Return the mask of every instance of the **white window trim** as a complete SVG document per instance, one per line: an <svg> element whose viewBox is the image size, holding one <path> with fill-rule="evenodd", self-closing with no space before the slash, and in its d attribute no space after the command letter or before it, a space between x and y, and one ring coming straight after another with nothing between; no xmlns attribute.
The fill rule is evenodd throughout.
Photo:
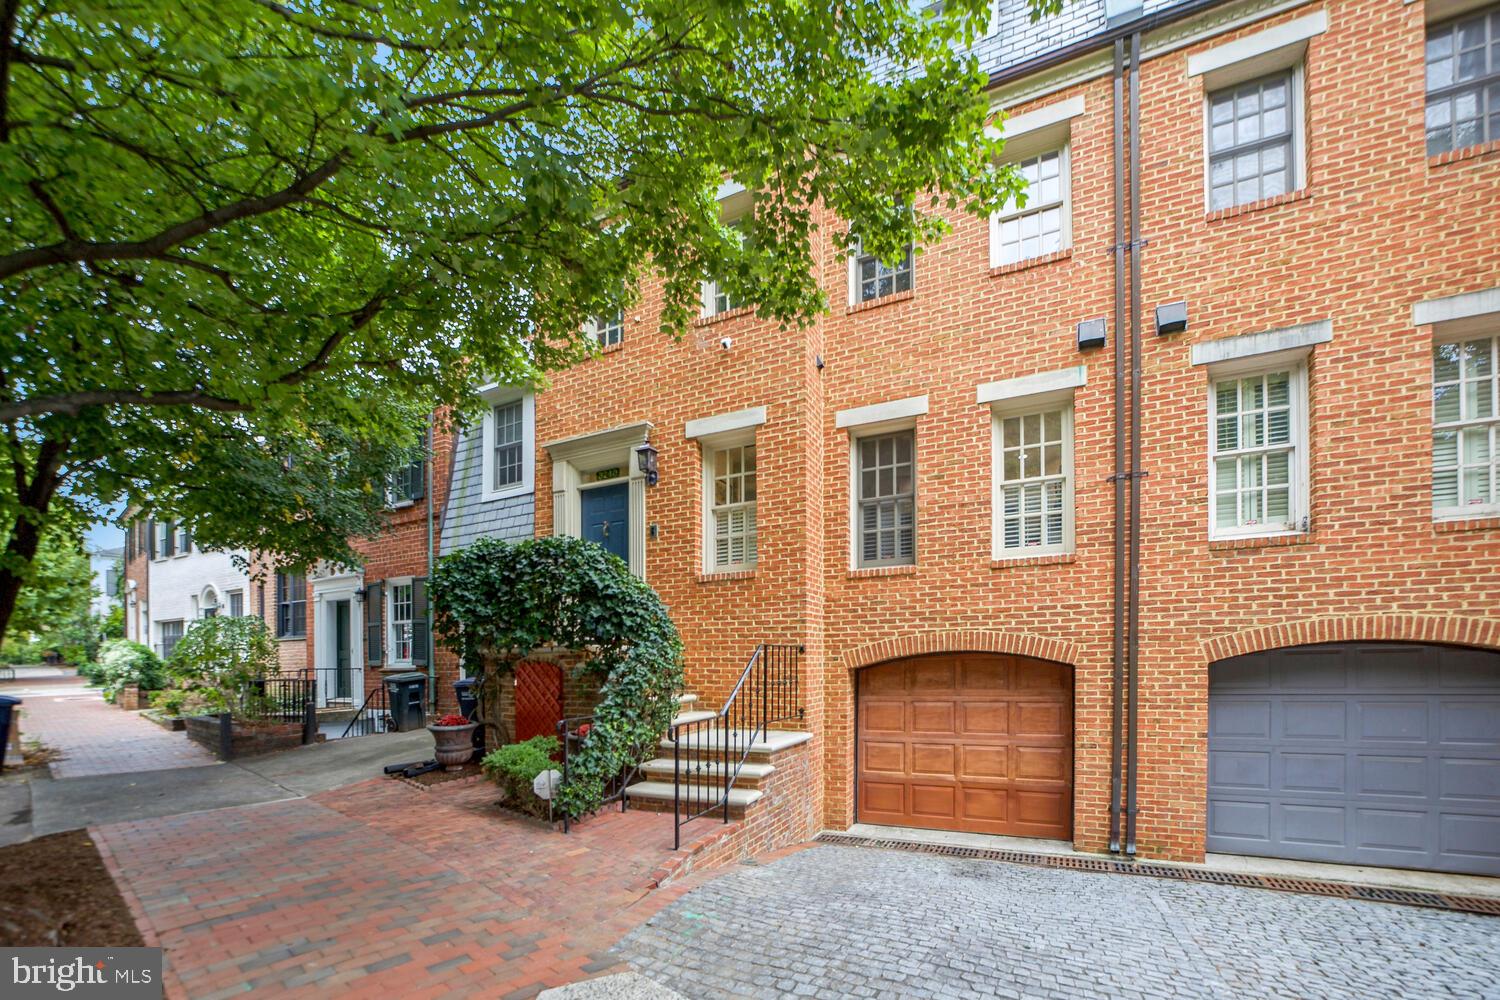
<svg viewBox="0 0 1500 1000"><path fill-rule="evenodd" d="M753 210L753 194L742 184L730 178L721 183L716 193L716 201L719 209L721 225L734 226ZM707 318L722 314L715 309L715 299L718 293L718 279L709 279L700 281L700 318ZM742 308L742 304L733 308ZM729 309L724 312L734 311Z"/></svg>
<svg viewBox="0 0 1500 1000"><path fill-rule="evenodd" d="M926 395L902 400L841 411L836 414L836 427L848 430L848 528L846 541L848 546L848 568L852 570L900 568L919 565L921 548L920 479L920 436L917 432L917 417L927 413L927 399ZM913 431L913 557L911 563L889 564L873 567L861 567L859 563L859 444L862 439L908 430ZM849 422L845 422L846 415L851 415Z"/></svg>
<svg viewBox="0 0 1500 1000"><path fill-rule="evenodd" d="M394 629L396 622L393 613L395 603L392 595L393 587L412 585L415 580L412 576L388 578L382 581L383 589L382 595L384 626L384 660L387 665L393 667L403 667L411 665L412 660L410 655L403 659L395 657ZM413 592L413 613L415 613L414 594Z"/></svg>
<svg viewBox="0 0 1500 1000"><path fill-rule="evenodd" d="M706 574L734 573L754 570L758 564L759 547L758 542L756 559L748 562L719 565L715 562L716 539L716 525L714 517L714 489L715 471L713 460L715 453L722 449L756 444L755 424L704 435L687 435L699 439L703 474L702 483L702 534L703 546L702 571ZM758 533L758 503L760 463L757 449L756 464L757 489L756 520ZM763 414L760 423L764 422Z"/></svg>
<svg viewBox="0 0 1500 1000"><path fill-rule="evenodd" d="M532 493L534 489L535 465L535 396L523 390L492 385L480 388L478 394L487 404L482 424L481 441L482 470L481 501L488 502ZM522 478L520 482L500 489L493 489L495 432L494 407L522 399Z"/></svg>
<svg viewBox="0 0 1500 1000"><path fill-rule="evenodd" d="M991 405L991 455L992 561L1002 561L1048 555L1071 554L1075 549L1074 516L1075 500L1074 445L1075 438L1073 392L1068 390L1063 392L1045 392L1015 396ZM1059 544L1008 549L1004 546L1003 471L1002 423L1005 418L1050 412L1058 409L1062 410L1062 475L1064 479L1063 502L1063 537Z"/></svg>
<svg viewBox="0 0 1500 1000"><path fill-rule="evenodd" d="M1070 141L1065 138L1059 146L1044 148L1035 153L1017 158L1015 162L1030 159L1056 151L1059 157L1059 171L1061 226L1058 250L1023 258L1010 262L1001 262L1000 257L1000 231L1002 222L1039 211L1039 207L1029 202L1025 207L1013 204L991 214L989 220L990 268L1020 264L1046 256L1051 253L1067 250L1072 247L1071 213L1072 215Z"/></svg>
<svg viewBox="0 0 1500 1000"><path fill-rule="evenodd" d="M1308 40L1327 31L1327 13L1320 9L1307 15L1189 56L1187 62L1188 77L1204 77L1205 89L1215 89L1271 73L1303 60Z"/></svg>
<svg viewBox="0 0 1500 1000"><path fill-rule="evenodd" d="M1083 115L1086 109L1084 96L1076 96L1027 112L1003 119L999 127L991 126L986 128L986 137L1002 139L1009 146L1022 139L1057 127L1070 125L1072 119Z"/></svg>
<svg viewBox="0 0 1500 1000"><path fill-rule="evenodd" d="M1436 325L1429 351L1429 377L1432 371L1431 351L1439 345L1500 337L1500 324L1493 323L1486 329L1475 329L1473 322L1463 321L1479 314L1470 314L1464 317L1456 317L1445 325ZM1433 522L1461 521L1500 515L1500 495L1495 495L1492 503L1443 507L1430 504ZM1432 438L1439 428L1436 418L1435 403L1431 398L1435 389L1435 383L1429 381L1429 414L1428 455L1429 498L1435 497L1435 463ZM1458 424L1444 424L1445 428L1456 428L1464 425L1461 420ZM1487 419L1485 423L1495 422Z"/></svg>
<svg viewBox="0 0 1500 1000"><path fill-rule="evenodd" d="M1255 361L1212 365L1207 368L1208 379L1205 391L1205 413L1207 432L1205 443L1208 524L1210 540L1291 536L1308 533L1310 508L1307 351L1260 355ZM1291 482L1289 512L1292 528L1267 530L1263 526L1217 528L1217 498L1215 486L1215 382L1269 373L1289 371L1290 430L1293 458L1290 467Z"/></svg>
<svg viewBox="0 0 1500 1000"><path fill-rule="evenodd" d="M1205 211L1226 211L1256 202L1237 203L1218 210L1212 208L1211 160L1212 95L1234 86L1290 69L1291 78L1288 102L1290 113L1291 150L1288 162L1289 179L1285 194L1289 195L1307 187L1308 179L1306 138L1305 64L1299 55L1297 62L1286 65L1274 65L1260 73L1209 86L1206 77L1201 101L1202 169L1203 202Z"/></svg>
<svg viewBox="0 0 1500 1000"><path fill-rule="evenodd" d="M767 408L762 406L743 409L719 415L687 421L684 426L685 437L691 440L707 438L732 432L749 430L753 439L753 428L766 424L767 416Z"/></svg>
<svg viewBox="0 0 1500 1000"><path fill-rule="evenodd" d="M602 327L600 321L602 317L597 316L589 317L584 323L582 329L583 334L602 349L622 346L624 341L623 334L625 319L625 312L623 308L619 309L621 333L620 339L612 344L605 344L602 339Z"/></svg>

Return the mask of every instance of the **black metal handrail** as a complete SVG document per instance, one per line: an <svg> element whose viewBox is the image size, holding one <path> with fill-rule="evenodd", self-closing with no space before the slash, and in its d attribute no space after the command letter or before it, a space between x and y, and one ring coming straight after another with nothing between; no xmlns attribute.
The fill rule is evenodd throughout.
<svg viewBox="0 0 1500 1000"><path fill-rule="evenodd" d="M388 731L390 724L390 711L386 685L380 684L369 692L356 715L351 719L340 738L370 735Z"/></svg>
<svg viewBox="0 0 1500 1000"><path fill-rule="evenodd" d="M585 725L593 725L594 717L590 715L565 718L559 721L556 726L560 747L563 781L565 785L571 776L571 753L575 747L582 744L587 734L579 735L579 729ZM628 803L625 791L640 772L640 763L623 767L621 771L606 781L599 809L616 801L621 802L621 812L627 811ZM563 830L566 834L570 828L570 817L563 813Z"/></svg>
<svg viewBox="0 0 1500 1000"><path fill-rule="evenodd" d="M314 681L309 677L280 675L254 679L240 694L239 714L245 718L301 724L306 718L308 707L315 697Z"/></svg>
<svg viewBox="0 0 1500 1000"><path fill-rule="evenodd" d="M755 744L763 739L771 724L805 715L800 699L800 662L803 646L762 643L756 648L722 708L712 716L672 725L674 792L674 850L680 848L681 828L691 821L721 810L726 824L730 818L730 794Z"/></svg>

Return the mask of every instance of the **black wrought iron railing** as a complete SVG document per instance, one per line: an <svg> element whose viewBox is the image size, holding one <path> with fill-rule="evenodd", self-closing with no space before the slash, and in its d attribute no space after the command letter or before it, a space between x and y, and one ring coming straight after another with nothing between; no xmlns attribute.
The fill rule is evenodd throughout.
<svg viewBox="0 0 1500 1000"><path fill-rule="evenodd" d="M370 735L389 731L391 726L391 714L386 685L382 684L371 690L365 698L358 712L349 722L340 738Z"/></svg>
<svg viewBox="0 0 1500 1000"><path fill-rule="evenodd" d="M255 679L240 692L237 714L241 717L260 721L299 724L303 727L302 742L306 744L315 741L317 730L315 702L316 691L313 679L306 676L284 675Z"/></svg>
<svg viewBox="0 0 1500 1000"><path fill-rule="evenodd" d="M572 777L571 758L587 737L588 729L594 722L593 716L575 716L560 720L557 724L557 733L560 745L561 767L564 785ZM629 807L625 789L634 782L640 771L640 763L623 767L619 773L609 778L605 783L599 809L619 801L622 813ZM563 829L565 833L569 831L571 821L565 812L563 818Z"/></svg>
<svg viewBox="0 0 1500 1000"><path fill-rule="evenodd" d="M729 822L731 793L755 744L763 741L770 725L805 715L800 696L801 645L758 645L722 708L710 716L673 725L669 733L673 747L674 798L674 850L680 847L682 829L688 822L712 814L721 814L725 823Z"/></svg>
<svg viewBox="0 0 1500 1000"><path fill-rule="evenodd" d="M308 668L307 674L316 679L318 703L319 707L328 708L346 707L352 708L358 705L363 697L363 672L346 667L330 667Z"/></svg>

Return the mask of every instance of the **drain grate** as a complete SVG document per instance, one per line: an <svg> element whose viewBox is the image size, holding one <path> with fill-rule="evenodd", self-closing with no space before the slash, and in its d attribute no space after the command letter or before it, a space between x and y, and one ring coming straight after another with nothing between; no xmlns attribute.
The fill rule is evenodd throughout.
<svg viewBox="0 0 1500 1000"><path fill-rule="evenodd" d="M1500 916L1500 899L1474 896L1454 895L1280 876L1267 876L1072 855L1056 855L1009 850L997 850L887 839L877 839L838 833L823 833L816 838L817 842L831 845L885 849L966 859L996 861L1042 867L1152 877L1380 902L1485 915Z"/></svg>

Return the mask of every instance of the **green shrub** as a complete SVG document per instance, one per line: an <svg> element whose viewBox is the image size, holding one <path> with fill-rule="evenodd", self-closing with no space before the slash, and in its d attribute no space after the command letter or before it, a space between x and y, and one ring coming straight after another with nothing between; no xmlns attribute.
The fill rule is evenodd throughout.
<svg viewBox="0 0 1500 1000"><path fill-rule="evenodd" d="M170 716L186 716L216 713L223 710L223 703L214 692L201 689L191 689L181 686L168 688L155 693L151 700L152 707Z"/></svg>
<svg viewBox="0 0 1500 1000"><path fill-rule="evenodd" d="M86 661L78 665L77 669L78 675L86 680L92 685L102 684L104 680L104 669L102 664L96 661Z"/></svg>
<svg viewBox="0 0 1500 1000"><path fill-rule="evenodd" d="M200 694L211 705L228 707L232 710L245 706L253 693L255 682L277 672L279 666L275 642L262 618L248 617L216 617L195 621L175 646L169 664L169 670L181 688Z"/></svg>
<svg viewBox="0 0 1500 1000"><path fill-rule="evenodd" d="M560 743L554 735L539 735L523 742L503 746L487 754L481 761L481 767L485 774L505 791L507 805L532 815L548 816L549 804L535 795L532 782L544 771L556 767L552 757L560 751Z"/></svg>
<svg viewBox="0 0 1500 1000"><path fill-rule="evenodd" d="M167 685L167 674L161 660L145 645L128 640L120 639L107 642L101 651L100 662L106 698L111 701L128 685L136 685L143 691L159 690Z"/></svg>

